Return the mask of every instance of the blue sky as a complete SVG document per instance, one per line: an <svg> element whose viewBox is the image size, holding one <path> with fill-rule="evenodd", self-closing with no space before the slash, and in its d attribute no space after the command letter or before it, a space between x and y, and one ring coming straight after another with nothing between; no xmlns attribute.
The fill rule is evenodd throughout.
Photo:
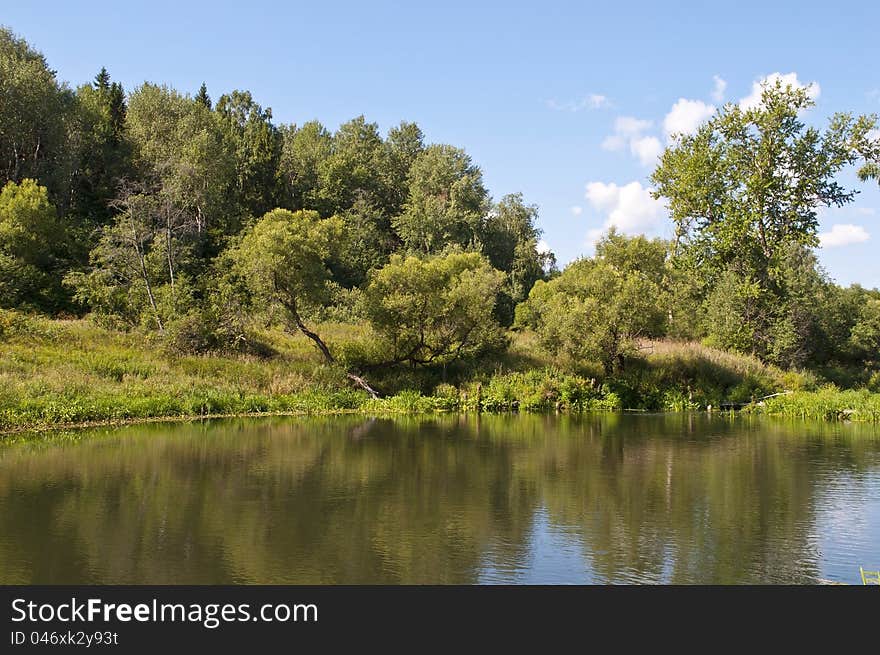
<svg viewBox="0 0 880 655"><path fill-rule="evenodd" d="M494 198L517 191L539 206L544 237L563 263L590 251L590 237L612 222L629 231L668 235L671 227L661 208L646 199L652 160L666 140L665 126L689 127L722 101L740 102L762 77L776 73L802 84L818 82L817 106L804 118L820 125L835 111L880 112L880 2L753 2L707 3L467 2L447 1L430 4L379 2L212 2L5 2L0 21L41 49L62 78L74 85L90 80L102 65L129 90L147 79L194 93L204 79L213 97L233 88L247 89L282 122L302 123L315 117L331 128L361 113L385 130L404 119L418 122L429 141L462 145L482 168ZM821 261L837 282L880 286L880 186L858 183L850 171L841 179L863 191L848 208L823 213Z"/></svg>

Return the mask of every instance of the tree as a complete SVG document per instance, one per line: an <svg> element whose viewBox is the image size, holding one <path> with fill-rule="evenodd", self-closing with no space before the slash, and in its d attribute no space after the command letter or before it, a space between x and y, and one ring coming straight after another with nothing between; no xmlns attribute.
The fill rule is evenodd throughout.
<svg viewBox="0 0 880 655"><path fill-rule="evenodd" d="M277 205L280 187L277 174L282 145L280 132L271 122L272 112L270 108L263 109L252 97L249 91L237 91L222 95L217 102L215 110L220 117L224 132L235 156L236 183L235 188L238 201L242 210L253 216L259 216Z"/></svg>
<svg viewBox="0 0 880 655"><path fill-rule="evenodd" d="M397 245L389 231L383 229L383 225L388 225L382 219L381 210L369 205L365 199L355 201L352 207L339 215L343 225L342 239L334 254L330 265L334 281L346 288L359 287L367 281L369 272L385 264L390 254Z"/></svg>
<svg viewBox="0 0 880 655"><path fill-rule="evenodd" d="M116 212L113 222L102 229L99 241L90 254L91 271L87 272L72 272L64 281L76 290L76 298L89 306L104 320L114 325L137 326L156 329L163 334L167 323L186 313L192 305L192 286L186 271L186 262L191 256L187 237L193 227L169 193L135 186L124 187L114 205Z"/></svg>
<svg viewBox="0 0 880 655"><path fill-rule="evenodd" d="M862 160L874 163L880 156L879 144L868 137L876 122L876 117L835 114L824 131L805 125L800 115L813 104L807 90L777 83L764 86L761 103L747 110L730 103L692 135L680 135L666 151L652 177L656 198L665 198L676 227L675 263L702 277L706 303L706 323L708 333L717 343L785 365L804 363L812 348L808 342L815 333L815 320L804 313L796 275L790 274L793 254L817 245L818 208L844 205L852 201L857 191L845 188L834 178L841 170ZM795 266L802 272L812 267L802 263Z"/></svg>
<svg viewBox="0 0 880 655"><path fill-rule="evenodd" d="M858 358L866 361L876 366L880 363L880 298L866 298L857 316L857 320L852 329L848 344L853 350Z"/></svg>
<svg viewBox="0 0 880 655"><path fill-rule="evenodd" d="M276 209L267 213L256 223L244 232L239 242L226 253L232 263L232 270L249 288L252 294L265 306L277 305L283 309L295 328L315 344L328 364L335 364L335 358L324 340L305 323L306 316L320 307L327 301L330 276L327 264L335 245L339 240L342 227L339 218L321 219L317 212ZM347 377L374 396L378 395L362 377L347 371Z"/></svg>
<svg viewBox="0 0 880 655"><path fill-rule="evenodd" d="M692 135L681 136L664 153L652 177L655 198L666 198L676 229L677 252L715 278L733 263L753 274L766 286L779 255L795 243L809 247L817 245L818 207L840 206L852 201L856 192L842 187L834 177L842 169L863 159L874 161L880 152L867 136L875 125L875 117L835 114L824 132L804 124L799 115L814 104L806 90L777 83L764 86L760 105L746 110L730 103Z"/></svg>
<svg viewBox="0 0 880 655"><path fill-rule="evenodd" d="M456 244L466 248L478 248L482 220L488 209L489 197L483 184L481 171L463 150L446 145L432 145L419 154L412 165L409 177L409 194L403 213L391 219L393 226L404 245L410 252L428 254L438 253L448 245Z"/></svg>
<svg viewBox="0 0 880 655"><path fill-rule="evenodd" d="M552 353L564 355L576 361L600 361L608 376L622 366L626 355L636 349L640 338L655 337L664 334L666 303L663 290L656 278L656 271L636 260L618 255L623 249L619 241L622 237L612 233L598 245L596 258L578 260L569 265L559 276L548 282L537 281L526 302L517 307L517 325L534 329L546 349ZM651 243L639 236L633 249L640 249Z"/></svg>
<svg viewBox="0 0 880 655"><path fill-rule="evenodd" d="M165 87L145 83L132 94L129 102L127 128L132 144L142 193L160 193L174 204L185 228L178 230L210 253L217 248L223 236L238 231L242 219L230 196L237 182L234 146L226 137L217 115L199 103Z"/></svg>
<svg viewBox="0 0 880 655"><path fill-rule="evenodd" d="M539 251L538 243L542 231L537 227L538 207L524 204L522 194L508 194L492 207L480 231L482 250L493 266L507 275L498 300L497 311L502 324L509 325L513 322L515 306L526 299L535 282L546 277L547 271L556 263L552 253Z"/></svg>
<svg viewBox="0 0 880 655"><path fill-rule="evenodd" d="M286 205L295 210L305 209L319 211L325 216L329 216L322 205L318 172L322 162L330 156L332 145L332 135L317 121L309 121L299 128L292 126L282 126L281 130L283 143L279 166L279 173L284 190Z"/></svg>
<svg viewBox="0 0 880 655"><path fill-rule="evenodd" d="M382 177L384 149L382 140L376 123L368 123L362 115L341 125L332 138L330 154L319 162L317 171L321 209L328 214L339 213L351 207L359 199L377 208L384 208L386 203Z"/></svg>
<svg viewBox="0 0 880 655"><path fill-rule="evenodd" d="M108 224L112 216L111 201L115 198L122 181L131 175L131 148L125 132L126 106L123 88L119 83L112 82L106 68L102 68L93 84L80 86L76 92L76 132L78 156L78 164L73 179L70 208L69 213L75 218L74 225L78 233L75 237L79 250L73 255L76 260L83 262L92 243L92 234L96 227Z"/></svg>
<svg viewBox="0 0 880 655"><path fill-rule="evenodd" d="M362 298L362 311L382 340L386 360L374 366L385 366L401 363L416 365L446 364L460 358L473 356L500 346L504 341L503 331L492 315L491 306L504 280L504 275L492 268L488 261L478 253L453 252L445 255L422 258L394 254L386 266L372 272Z"/></svg>
<svg viewBox="0 0 880 655"><path fill-rule="evenodd" d="M46 311L56 310L64 305L64 294L60 284L60 263L57 256L57 250L64 241L63 225L58 221L55 207L50 203L46 187L38 185L33 179L23 179L21 183L7 182L0 192L0 307L28 307Z"/></svg>
<svg viewBox="0 0 880 655"><path fill-rule="evenodd" d="M207 109L210 110L212 109L212 102L210 97L208 93L206 84L203 81L195 98L195 100Z"/></svg>
<svg viewBox="0 0 880 655"><path fill-rule="evenodd" d="M24 40L18 38L6 28L0 27L0 184L9 181L20 182L26 178L34 179L48 188L50 197L63 208L67 200L67 192L73 160L67 141L69 125L74 102L73 95L67 87L57 81L55 72L49 68L42 54L35 50Z"/></svg>
<svg viewBox="0 0 880 655"><path fill-rule="evenodd" d="M383 173L383 183L386 195L385 202L385 209L390 216L395 216L401 213L408 197L409 189L408 180L411 168L417 158L424 150L423 133L416 123L402 122L397 126L390 129L384 144L385 150Z"/></svg>

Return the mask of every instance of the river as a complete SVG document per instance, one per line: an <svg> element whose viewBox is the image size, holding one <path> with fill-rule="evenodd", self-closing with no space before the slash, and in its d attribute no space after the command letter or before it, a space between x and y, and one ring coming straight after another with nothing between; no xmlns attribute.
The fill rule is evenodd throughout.
<svg viewBox="0 0 880 655"><path fill-rule="evenodd" d="M578 416L506 415L448 415L389 419L358 416L256 418L137 425L44 436L0 447L0 583L178 584L669 583L681 584L814 583L825 580L860 584L859 566L880 570L880 426L792 422L753 417L597 413Z"/></svg>

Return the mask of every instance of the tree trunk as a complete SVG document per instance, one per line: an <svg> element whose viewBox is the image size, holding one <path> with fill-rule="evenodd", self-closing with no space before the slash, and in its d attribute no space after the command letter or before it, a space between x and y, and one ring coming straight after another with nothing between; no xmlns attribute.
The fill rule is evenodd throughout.
<svg viewBox="0 0 880 655"><path fill-rule="evenodd" d="M336 362L325 342L321 339L319 335L308 328L304 323L298 313L295 302L292 297L285 305L290 312L298 329L306 336L314 342L323 355L327 363L332 364ZM368 392L372 398L376 399L380 397L379 393L374 389L361 377L351 372L347 371L345 376L352 381L358 386Z"/></svg>

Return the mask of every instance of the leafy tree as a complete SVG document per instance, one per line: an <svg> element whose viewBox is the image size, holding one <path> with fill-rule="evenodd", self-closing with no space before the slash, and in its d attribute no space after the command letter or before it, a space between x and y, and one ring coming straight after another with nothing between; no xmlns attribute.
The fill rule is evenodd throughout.
<svg viewBox="0 0 880 655"><path fill-rule="evenodd" d="M333 136L330 155L318 162L319 197L322 210L328 214L339 213L351 207L359 198L377 208L385 206L382 174L384 149L382 139L375 123L367 123L362 115L341 125Z"/></svg>
<svg viewBox="0 0 880 655"><path fill-rule="evenodd" d="M352 207L339 215L344 228L339 246L336 250L330 265L334 280L346 289L360 286L366 282L370 271L385 264L390 254L397 245L389 231L383 228L382 211L368 204L366 200L361 199L356 201Z"/></svg>
<svg viewBox="0 0 880 655"><path fill-rule="evenodd" d="M327 264L341 231L340 221L335 218L321 220L316 212L305 211L293 212L282 209L275 209L264 216L243 234L239 243L228 252L234 273L248 286L252 294L265 305L278 305L284 310L296 329L313 341L328 364L333 364L335 359L328 346L320 336L306 325L305 316L325 303L328 297L329 275ZM378 395L363 378L350 371L346 376L373 396Z"/></svg>
<svg viewBox="0 0 880 655"><path fill-rule="evenodd" d="M56 251L64 241L63 225L58 221L55 208L49 201L47 189L31 179L23 179L21 183L7 182L0 192L0 307L28 307L46 311L56 310L64 305L64 295L60 285L59 263Z"/></svg>
<svg viewBox="0 0 880 655"><path fill-rule="evenodd" d="M145 84L133 93L129 103L127 127L132 143L141 186L146 193L160 193L172 202L180 226L177 232L205 245L210 238L217 242L225 234L237 231L240 225L240 217L234 204L230 202L230 195L235 185L235 154L215 114L202 105L165 87Z"/></svg>
<svg viewBox="0 0 880 655"><path fill-rule="evenodd" d="M500 346L504 341L503 331L492 316L491 304L504 281L504 275L493 268L483 256L477 253L454 252L445 255L422 258L394 254L386 266L372 272L362 298L362 311L382 340L385 359L381 365L404 363L415 365L445 364L460 358L472 356Z"/></svg>
<svg viewBox="0 0 880 655"><path fill-rule="evenodd" d="M409 177L409 194L403 214L392 218L393 227L408 250L415 253L430 254L439 252L451 244L474 248L479 246L483 216L487 213L489 198L483 184L481 171L463 150L446 145L432 145L419 154L412 165Z"/></svg>
<svg viewBox="0 0 880 655"><path fill-rule="evenodd" d="M608 376L622 366L626 355L636 349L640 338L661 336L664 332L666 303L662 287L656 278L656 270L626 256L618 235L612 233L598 245L596 258L574 261L557 277L548 282L538 281L532 289L527 301L517 308L517 326L533 328L546 349L552 353L564 355L576 361L600 361ZM648 246L651 242L639 237L633 250Z"/></svg>
<svg viewBox="0 0 880 655"><path fill-rule="evenodd" d="M332 147L332 135L317 121L311 121L298 128L294 126L282 126L281 130L283 143L279 166L279 172L284 190L286 205L295 210L304 209L322 211L325 216L329 215L324 210L320 196L319 169L323 161L330 156Z"/></svg>
<svg viewBox="0 0 880 655"><path fill-rule="evenodd" d="M49 68L42 54L35 50L24 40L18 38L6 28L0 27L0 184L9 181L20 182L26 178L34 179L49 189L50 197L63 207L66 202L69 181L73 160L67 140L74 99L69 89L57 81L54 71Z"/></svg>
<svg viewBox="0 0 880 655"><path fill-rule="evenodd" d="M279 193L278 167L282 146L281 133L271 122L272 116L271 108L263 109L252 97L250 92L237 90L219 97L215 110L220 117L226 137L232 148L235 158L236 181L235 188L238 201L243 210L254 216L259 216L277 205Z"/></svg>
<svg viewBox="0 0 880 655"><path fill-rule="evenodd" d="M880 149L868 136L875 125L876 117L835 114L824 131L805 125L800 115L813 104L806 90L777 83L763 87L761 104L748 110L729 103L693 135L681 136L667 149L652 177L656 197L666 198L676 229L676 262L701 276L706 296L706 323L708 334L716 343L787 365L800 365L813 356L811 342L817 331L815 316L809 316L802 303L810 295L799 287L798 274L791 274L793 254L817 245L818 208L851 203L857 191L845 188L834 179L838 171L859 161L877 161ZM816 268L813 264L802 262L794 267L802 273Z"/></svg>
<svg viewBox="0 0 880 655"><path fill-rule="evenodd" d="M186 313L193 304L193 288L184 264L191 256L184 234L191 226L183 218L183 214L170 195L161 191L155 192L127 187L113 204L117 211L113 223L103 228L97 245L90 254L91 270L87 272L73 272L66 277L65 282L76 290L76 298L91 307L104 321L114 325L154 328L163 333L168 322Z"/></svg>
<svg viewBox="0 0 880 655"><path fill-rule="evenodd" d="M866 298L857 316L857 320L852 329L849 340L849 344L858 357L876 366L880 363L880 298Z"/></svg>
<svg viewBox="0 0 880 655"><path fill-rule="evenodd" d="M416 123L402 122L399 125L389 130L387 138L384 144L385 149L383 173L383 184L385 188L385 209L390 216L395 216L401 213L408 197L409 189L408 180L411 168L418 157L424 150L423 133Z"/></svg>
<svg viewBox="0 0 880 655"><path fill-rule="evenodd" d="M74 226L78 230L74 238L79 246L88 248L93 245L91 236L94 229L109 222L112 216L111 201L115 198L122 181L131 175L131 151L125 130L125 122L127 109L123 88L119 83L111 82L106 68L102 68L93 84L77 88L76 135L78 140L79 162L74 176L70 212L77 219ZM84 261L87 251L75 253L75 259Z"/></svg>
<svg viewBox="0 0 880 655"><path fill-rule="evenodd" d="M863 159L875 160L880 152L867 136L875 125L875 117L835 114L824 132L804 124L799 115L814 104L806 90L777 84L764 86L760 105L746 110L730 103L692 135L681 136L664 154L652 177L656 197L666 198L675 227L678 252L692 264L701 267L711 279L717 278L732 262L749 269L766 286L774 266L791 245L817 246L817 209L823 206L840 206L852 201L856 192L840 185L834 178L840 170Z"/></svg>
<svg viewBox="0 0 880 655"><path fill-rule="evenodd" d="M542 231L536 227L538 208L533 205L525 205L521 194L509 194L494 205L481 229L482 250L493 266L507 275L496 309L502 324L509 325L513 322L515 306L526 299L535 282L546 277L547 272L556 264L551 252L539 252L537 245Z"/></svg>

